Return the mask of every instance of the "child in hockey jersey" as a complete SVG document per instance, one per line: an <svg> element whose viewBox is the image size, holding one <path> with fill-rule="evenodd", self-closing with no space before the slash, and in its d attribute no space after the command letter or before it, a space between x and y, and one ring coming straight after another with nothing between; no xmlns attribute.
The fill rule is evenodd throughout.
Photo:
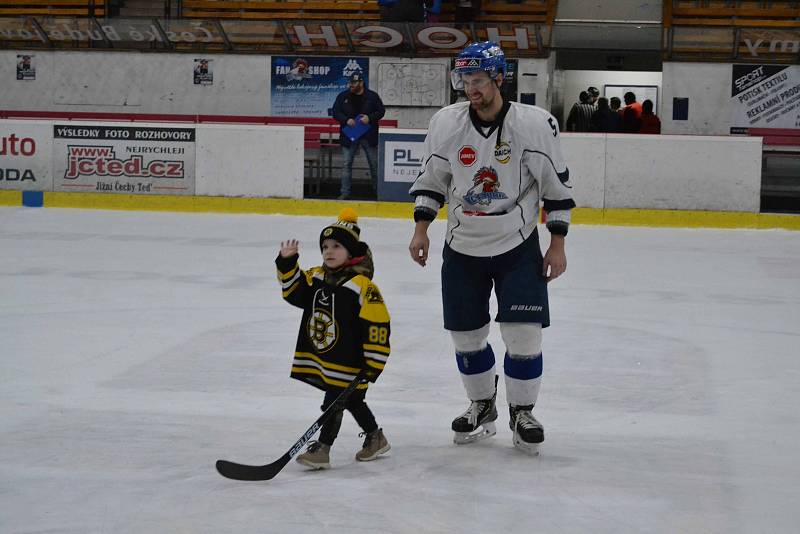
<svg viewBox="0 0 800 534"><path fill-rule="evenodd" d="M276 264L283 297L287 302L304 310L300 327L290 376L323 390L325 394L321 410L326 410L362 369L367 369L367 380L374 382L382 371L389 355L390 318L378 287L371 281L374 271L371 252L367 244L361 241L356 212L349 207L341 211L337 221L322 230L319 240L324 265L304 271L299 267L298 240L283 241ZM365 437L362 449L356 455L357 461L370 461L389 450L390 446L365 400L368 383L362 382L343 405L353 416ZM306 451L297 457L296 461L314 469L330 468L329 452L342 424L343 408L322 425L318 441L311 441Z"/></svg>

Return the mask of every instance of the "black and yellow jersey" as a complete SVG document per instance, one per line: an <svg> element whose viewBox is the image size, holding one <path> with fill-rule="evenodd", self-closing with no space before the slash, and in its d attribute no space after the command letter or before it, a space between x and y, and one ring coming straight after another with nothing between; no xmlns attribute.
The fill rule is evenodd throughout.
<svg viewBox="0 0 800 534"><path fill-rule="evenodd" d="M370 381L374 381L383 370L390 352L390 317L378 287L366 276L354 272L352 277L341 279L337 285L326 282L324 267L317 267L302 271L296 256L276 259L277 272L283 298L291 304L303 309L303 313L290 376L322 389L343 388L364 368L371 370ZM366 389L367 384L360 384L358 389Z"/></svg>

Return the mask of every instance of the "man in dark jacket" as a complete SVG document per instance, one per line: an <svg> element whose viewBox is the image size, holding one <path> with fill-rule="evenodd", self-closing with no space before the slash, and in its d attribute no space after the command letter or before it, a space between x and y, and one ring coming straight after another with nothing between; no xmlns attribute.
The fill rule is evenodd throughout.
<svg viewBox="0 0 800 534"><path fill-rule="evenodd" d="M600 97L597 102L597 109L591 117L591 132L601 132L612 133L621 131L621 118L618 112L612 110L609 104L609 100L604 97Z"/></svg>
<svg viewBox="0 0 800 534"><path fill-rule="evenodd" d="M344 159L341 179L340 200L349 198L351 190L353 160L359 147L363 147L368 163L373 186L377 192L377 167L378 123L385 113L385 109L379 95L375 92L365 88L363 74L355 73L350 76L347 90L338 95L333 107L333 117L341 124L340 142L343 148L343 155ZM369 129L358 137L352 140L348 133L358 133L350 130L362 125L369 125Z"/></svg>

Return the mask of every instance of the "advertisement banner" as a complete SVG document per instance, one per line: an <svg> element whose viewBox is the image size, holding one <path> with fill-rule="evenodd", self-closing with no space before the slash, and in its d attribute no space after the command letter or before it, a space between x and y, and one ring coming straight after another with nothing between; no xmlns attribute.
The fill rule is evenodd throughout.
<svg viewBox="0 0 800 534"><path fill-rule="evenodd" d="M31 191L52 191L53 181L49 163L52 146L52 142L49 125L26 122L18 122L1 120L0 125L0 189Z"/></svg>
<svg viewBox="0 0 800 534"><path fill-rule="evenodd" d="M192 127L113 126L93 124L58 124L53 125L53 163L54 191L108 192L113 193L190 195L195 193L195 149L196 130Z"/></svg>
<svg viewBox="0 0 800 534"><path fill-rule="evenodd" d="M393 130L392 133L379 133L378 199L384 201L412 201L413 199L408 193L409 188L416 178L422 168L424 151L425 130Z"/></svg>
<svg viewBox="0 0 800 534"><path fill-rule="evenodd" d="M800 66L770 65L732 65L732 92L731 105L732 113L730 134L747 134L750 128L800 129Z"/></svg>
<svg viewBox="0 0 800 534"><path fill-rule="evenodd" d="M332 108L337 95L346 89L349 76L354 73L360 73L364 76L365 84L369 88L369 62L367 58L340 57L284 57L272 56L271 69L271 106L270 115L275 116L302 117L329 117L328 109Z"/></svg>

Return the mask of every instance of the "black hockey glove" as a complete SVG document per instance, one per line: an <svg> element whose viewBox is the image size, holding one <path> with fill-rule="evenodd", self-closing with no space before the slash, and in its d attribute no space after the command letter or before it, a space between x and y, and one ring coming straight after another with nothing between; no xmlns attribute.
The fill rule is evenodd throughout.
<svg viewBox="0 0 800 534"><path fill-rule="evenodd" d="M367 367L366 372L366 380L372 383L375 383L380 373L376 370Z"/></svg>

